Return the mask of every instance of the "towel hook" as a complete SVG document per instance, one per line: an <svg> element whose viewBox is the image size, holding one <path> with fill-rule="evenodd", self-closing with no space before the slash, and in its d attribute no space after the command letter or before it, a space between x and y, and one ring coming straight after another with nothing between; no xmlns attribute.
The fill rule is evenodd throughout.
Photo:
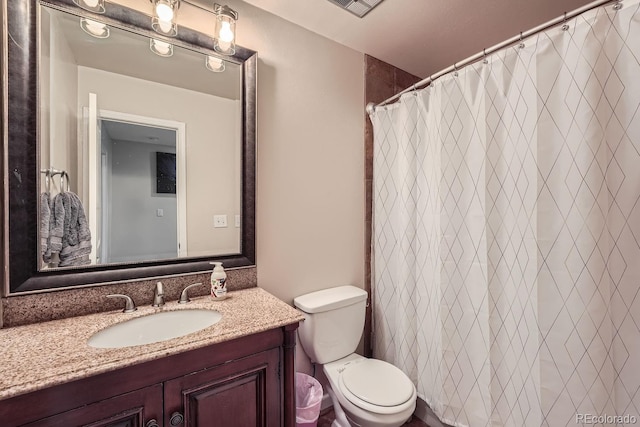
<svg viewBox="0 0 640 427"><path fill-rule="evenodd" d="M46 170L45 173L45 182L46 192L50 194L51 178L50 174L50 170Z"/></svg>
<svg viewBox="0 0 640 427"><path fill-rule="evenodd" d="M69 176L67 172L66 171L62 171L61 173L60 171L60 189L62 193L67 192L70 190L69 183Z"/></svg>

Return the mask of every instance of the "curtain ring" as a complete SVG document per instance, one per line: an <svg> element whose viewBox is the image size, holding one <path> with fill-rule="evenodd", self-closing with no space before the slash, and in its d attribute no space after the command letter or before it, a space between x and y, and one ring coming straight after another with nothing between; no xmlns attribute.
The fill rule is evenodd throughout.
<svg viewBox="0 0 640 427"><path fill-rule="evenodd" d="M483 48L483 61L482 61L485 65L489 63L488 59L487 58L486 49Z"/></svg>
<svg viewBox="0 0 640 427"><path fill-rule="evenodd" d="M457 64L455 63L453 64L454 70L454 74L453 72L454 77L458 77L459 73L458 75Z"/></svg>
<svg viewBox="0 0 640 427"><path fill-rule="evenodd" d="M562 28L561 26L562 31L566 31L569 30L570 27L567 22L567 14L568 13L564 12L564 18Z"/></svg>
<svg viewBox="0 0 640 427"><path fill-rule="evenodd" d="M616 4L613 7L614 10L618 11L618 10L622 9L623 5L622 4L622 0L617 0Z"/></svg>
<svg viewBox="0 0 640 427"><path fill-rule="evenodd" d="M518 46L521 50L522 49L525 47L525 44L523 40L523 34L524 33L520 32L520 42Z"/></svg>

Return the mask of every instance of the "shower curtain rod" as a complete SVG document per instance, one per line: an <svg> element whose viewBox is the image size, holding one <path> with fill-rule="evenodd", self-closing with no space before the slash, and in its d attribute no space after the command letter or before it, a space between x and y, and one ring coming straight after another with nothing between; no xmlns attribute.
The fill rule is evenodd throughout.
<svg viewBox="0 0 640 427"><path fill-rule="evenodd" d="M609 3L621 4L623 0L597 0L570 12L566 12L561 16L538 26L530 30L521 33L507 40L482 51L450 66L420 81L385 100L378 104L372 103L367 104L366 108L367 114L372 114L376 107L383 106L396 100L406 93L427 85L438 78L444 75L469 65L497 51L514 44L521 42L526 38L563 23L583 13Z"/></svg>

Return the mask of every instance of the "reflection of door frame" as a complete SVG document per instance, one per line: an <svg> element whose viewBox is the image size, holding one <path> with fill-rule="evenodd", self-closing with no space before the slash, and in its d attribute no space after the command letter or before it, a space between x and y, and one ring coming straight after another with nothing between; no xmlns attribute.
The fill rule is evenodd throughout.
<svg viewBox="0 0 640 427"><path fill-rule="evenodd" d="M186 210L186 129L185 123L176 121L107 110L99 110L97 119L122 122L173 130L176 132L176 173L177 187L176 191L177 213L177 230L178 234L177 239L177 250L178 256L187 256L187 233ZM95 168L89 168L88 182L97 184L97 180L91 176L96 174ZM99 157L101 152L99 147L94 147L95 151L88 147L86 153L96 153ZM84 138L85 143L89 144L89 138ZM102 141L96 141L97 144Z"/></svg>

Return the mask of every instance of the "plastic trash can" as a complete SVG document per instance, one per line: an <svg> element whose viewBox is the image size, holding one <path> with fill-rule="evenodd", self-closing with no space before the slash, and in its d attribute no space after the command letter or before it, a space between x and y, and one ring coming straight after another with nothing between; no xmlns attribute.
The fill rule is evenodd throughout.
<svg viewBox="0 0 640 427"><path fill-rule="evenodd" d="M295 389L296 391L296 427L316 427L317 425L322 400L323 392L321 384L314 378L306 374L297 372L295 377L296 383Z"/></svg>

